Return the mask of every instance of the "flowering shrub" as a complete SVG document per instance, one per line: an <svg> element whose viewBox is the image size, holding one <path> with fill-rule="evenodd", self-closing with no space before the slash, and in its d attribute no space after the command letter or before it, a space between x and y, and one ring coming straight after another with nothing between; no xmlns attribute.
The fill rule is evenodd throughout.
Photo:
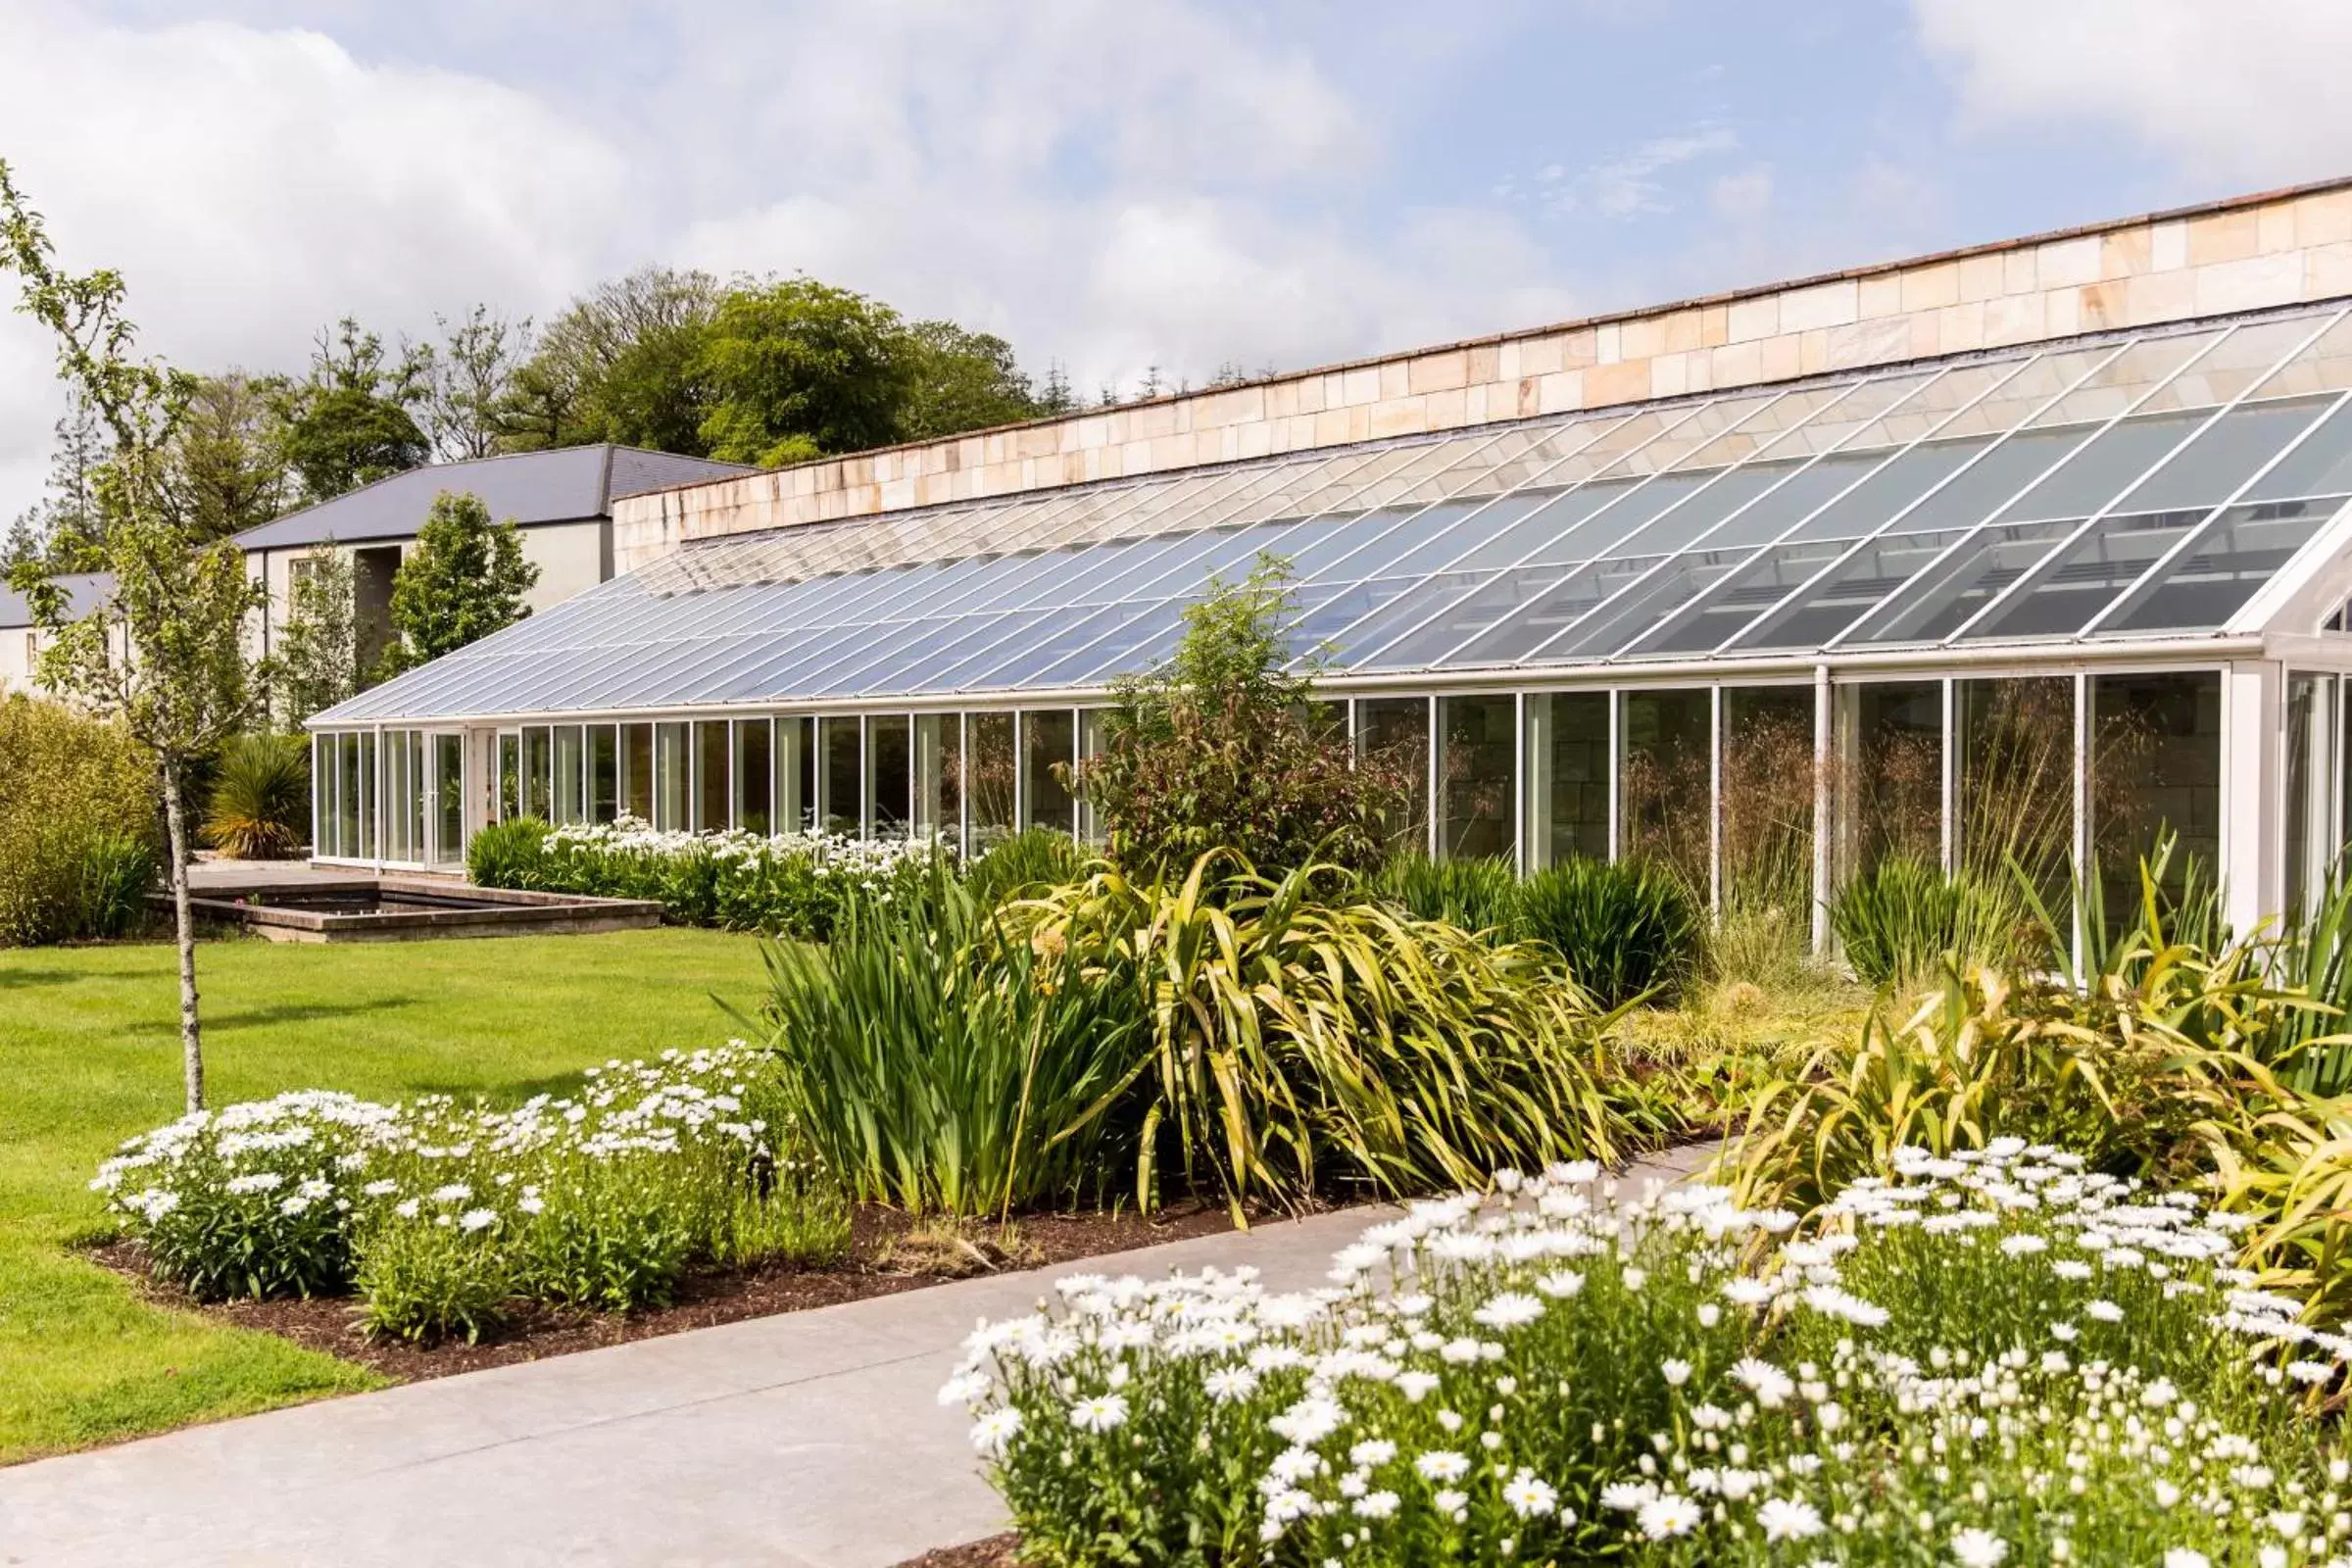
<svg viewBox="0 0 2352 1568"><path fill-rule="evenodd" d="M1145 1281L1077 1275L1037 1315L981 1327L940 1398L973 1409L972 1438L1023 1531L1025 1559L1049 1564L1546 1562L1939 1564L2162 1563L2168 1568L2352 1562L2352 1470L2301 1404L2339 1383L2352 1341L2298 1326L2293 1301L2251 1292L2228 1264L2235 1225L2186 1198L2085 1172L2079 1158L2010 1140L1965 1157L1900 1152L1896 1178L1854 1181L1813 1219L1739 1208L1722 1189L1688 1188L1621 1206L1592 1190L1590 1164L1498 1181L1496 1196L1422 1202L1339 1253L1327 1288L1274 1295L1246 1272Z"/></svg>
<svg viewBox="0 0 2352 1568"><path fill-rule="evenodd" d="M947 841L929 837L872 841L825 833L793 833L765 836L734 830L707 833L660 830L625 814L612 823L561 826L527 838L514 833L478 834L468 872L482 885L661 902L668 918L678 923L756 931L813 941L828 940L852 898L888 902L923 896L940 870L954 865L954 851Z"/></svg>
<svg viewBox="0 0 2352 1568"><path fill-rule="evenodd" d="M573 1096L539 1096L511 1110L460 1106L444 1096L388 1106L317 1091L194 1114L129 1142L92 1182L146 1249L156 1272L204 1298L361 1292L371 1328L420 1338L456 1331L478 1337L513 1297L620 1310L664 1301L688 1266L838 1247L847 1220L813 1174L777 1155L768 1122L752 1103L767 1094L764 1055L742 1045L591 1069Z"/></svg>

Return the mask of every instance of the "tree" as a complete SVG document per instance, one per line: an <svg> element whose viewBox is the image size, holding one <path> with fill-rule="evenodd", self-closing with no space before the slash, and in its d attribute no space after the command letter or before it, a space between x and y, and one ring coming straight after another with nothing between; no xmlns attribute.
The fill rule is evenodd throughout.
<svg viewBox="0 0 2352 1568"><path fill-rule="evenodd" d="M539 568L523 560L519 529L512 518L496 524L479 497L444 491L435 498L412 551L396 572L389 606L394 640L384 657L384 673L397 673L472 643L529 614L524 597L539 579Z"/></svg>
<svg viewBox="0 0 2352 1568"><path fill-rule="evenodd" d="M61 572L89 570L93 475L110 449L102 423L86 397L68 387L68 410L53 426L56 443L44 496L12 523L5 552L5 564L13 567L21 560L40 563L51 570Z"/></svg>
<svg viewBox="0 0 2352 1568"><path fill-rule="evenodd" d="M760 284L741 284L726 293L710 326L701 364L714 401L699 428L708 456L772 467L827 454L870 449L897 441L915 378L898 313L858 293L801 277Z"/></svg>
<svg viewBox="0 0 2352 1568"><path fill-rule="evenodd" d="M396 362L388 360L380 339L348 316L317 337L311 368L303 380L287 385L275 402L285 428L285 455L311 502L321 501L424 463L432 448L409 411L423 401L423 369L413 351Z"/></svg>
<svg viewBox="0 0 2352 1568"><path fill-rule="evenodd" d="M310 716L349 698L359 689L354 571L351 560L328 539L292 562L287 612L268 674L278 727L289 732L299 731Z"/></svg>
<svg viewBox="0 0 2352 1568"><path fill-rule="evenodd" d="M171 481L178 492L178 504L202 538L223 538L268 521L281 514L291 497L293 478L288 468L274 406L283 389L277 377L255 377L235 369L196 380L172 441Z"/></svg>
<svg viewBox="0 0 2352 1568"><path fill-rule="evenodd" d="M1230 847L1266 874L1277 875L1317 859L1367 872L1387 858L1390 826L1410 791L1404 757L1396 753L1352 758L1344 725L1336 727L1312 694L1313 666L1293 672L1287 627L1297 612L1286 563L1262 556L1250 576L1238 586L1210 577L1203 600L1186 608L1183 638L1168 660L1151 671L1114 683L1115 704L1103 716L1103 748L1077 770L1076 785L1105 827L1110 858L1139 878L1181 877L1204 852Z"/></svg>
<svg viewBox="0 0 2352 1568"><path fill-rule="evenodd" d="M1030 419L1048 411L1016 362L1012 345L996 335L971 331L948 320L924 320L907 326L901 351L909 363L908 386L893 439L905 441L921 440ZM1058 388L1066 405L1066 380Z"/></svg>
<svg viewBox="0 0 2352 1568"><path fill-rule="evenodd" d="M172 483L172 444L196 389L193 377L135 354L135 329L123 314L124 284L111 270L76 275L60 271L42 219L24 202L6 163L0 161L0 262L22 280L21 308L57 338L60 374L93 412L109 442L106 456L90 469L88 562L112 573L113 587L103 603L75 618L64 590L39 567L20 565L11 575L48 638L38 668L43 685L93 710L116 717L155 763L164 798L177 942L184 1091L191 1111L204 1105L204 1067L188 886L189 833L187 787L192 766L247 724L254 709L243 641L246 616L261 605L261 585L248 578L242 554L231 542L201 537Z"/></svg>
<svg viewBox="0 0 2352 1568"><path fill-rule="evenodd" d="M512 321L492 314L487 305L477 305L456 325L436 315L443 341L410 346L407 354L416 368L422 431L434 454L444 463L488 458L506 447L517 375L531 356L532 334L528 317Z"/></svg>
<svg viewBox="0 0 2352 1568"><path fill-rule="evenodd" d="M722 292L716 279L702 271L645 269L595 288L548 322L526 362L516 370L502 412L510 450L533 450L598 441L612 441L691 455L704 454L701 426L710 402L700 368L705 336Z"/></svg>

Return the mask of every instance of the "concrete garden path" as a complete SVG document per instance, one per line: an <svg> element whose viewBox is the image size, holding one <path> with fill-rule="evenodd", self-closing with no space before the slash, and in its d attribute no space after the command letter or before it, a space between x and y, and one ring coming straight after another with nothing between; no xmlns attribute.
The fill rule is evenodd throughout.
<svg viewBox="0 0 2352 1568"><path fill-rule="evenodd" d="M0 1470L0 1564L112 1568L294 1565L506 1565L878 1568L1004 1529L1003 1517L967 1447L963 1411L940 1409L934 1397L974 1320L1026 1311L1074 1263L706 1329L335 1399ZM1105 1270L1141 1274L1254 1263L1277 1290L1319 1283L1329 1255L1371 1220L1357 1210L1166 1245L1103 1259ZM1713 1152L1702 1146L1636 1166L1627 1180L1680 1179Z"/></svg>

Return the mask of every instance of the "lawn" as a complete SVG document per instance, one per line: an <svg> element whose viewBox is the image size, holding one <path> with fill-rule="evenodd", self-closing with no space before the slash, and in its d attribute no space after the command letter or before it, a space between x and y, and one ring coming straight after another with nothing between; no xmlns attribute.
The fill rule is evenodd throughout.
<svg viewBox="0 0 2352 1568"><path fill-rule="evenodd" d="M227 1330L142 1302L127 1282L73 1254L71 1241L102 1223L102 1209L85 1185L96 1164L124 1138L180 1112L173 951L163 945L0 951L0 1463L373 1385L372 1374L263 1334ZM740 1030L714 998L749 1007L763 976L753 938L665 928L611 935L329 947L236 941L209 944L199 953L212 1103L327 1086L381 1100L433 1092L514 1100L564 1084L584 1065L716 1041Z"/></svg>

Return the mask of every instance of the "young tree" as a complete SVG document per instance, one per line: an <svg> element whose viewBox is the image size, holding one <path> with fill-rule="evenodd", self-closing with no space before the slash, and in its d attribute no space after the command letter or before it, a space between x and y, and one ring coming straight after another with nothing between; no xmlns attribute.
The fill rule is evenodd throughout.
<svg viewBox="0 0 2352 1568"><path fill-rule="evenodd" d="M190 1110L204 1104L204 1068L188 887L189 824L187 786L191 765L248 723L253 706L243 642L245 617L263 602L234 544L202 538L173 491L172 446L195 390L192 377L135 354L135 330L122 312L124 286L120 275L106 269L77 276L59 270L41 218L27 206L0 161L0 266L17 272L22 284L21 311L46 326L58 340L60 374L86 400L109 438L108 455L91 470L89 563L111 573L115 587L102 605L74 618L65 592L38 567L19 567L11 576L49 638L38 671L44 685L94 710L117 716L155 763L165 803L177 940L184 1089Z"/></svg>
<svg viewBox="0 0 2352 1568"><path fill-rule="evenodd" d="M417 369L422 429L435 455L445 463L486 458L504 449L516 377L531 355L532 333L528 317L512 321L492 314L487 305L477 305L454 326L446 318L435 317L443 341L410 346L407 354Z"/></svg>
<svg viewBox="0 0 2352 1568"><path fill-rule="evenodd" d="M223 538L276 517L291 498L292 484L273 403L284 391L277 377L253 377L234 369L196 380L172 444L171 481L178 493L178 504L201 537Z"/></svg>
<svg viewBox="0 0 2352 1568"><path fill-rule="evenodd" d="M268 675L278 726L289 733L299 731L310 716L349 698L358 688L354 568L350 559L328 539L293 562L287 612Z"/></svg>
<svg viewBox="0 0 2352 1568"><path fill-rule="evenodd" d="M529 614L524 597L539 579L539 568L523 560L519 530L513 518L494 524L486 505L475 495L441 492L434 501L414 547L395 574L389 609L394 640L384 657L384 674L397 673L472 643Z"/></svg>
<svg viewBox="0 0 2352 1568"><path fill-rule="evenodd" d="M283 424L285 456L311 501L324 500L424 463L432 451L410 411L423 400L423 372L413 351L396 362L388 359L380 339L349 316L318 335L310 371L302 381L288 384L275 401Z"/></svg>

